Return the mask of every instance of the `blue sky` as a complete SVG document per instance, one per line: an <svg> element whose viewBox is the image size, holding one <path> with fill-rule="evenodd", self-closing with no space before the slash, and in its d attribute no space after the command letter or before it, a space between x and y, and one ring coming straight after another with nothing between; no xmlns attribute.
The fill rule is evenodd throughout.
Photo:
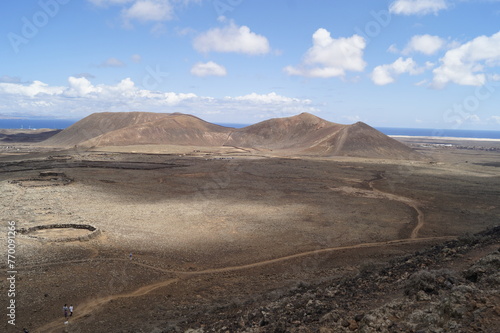
<svg viewBox="0 0 500 333"><path fill-rule="evenodd" d="M78 119L94 112L119 111L181 112L193 114L211 122L248 124L275 117L283 117L309 112L328 120L345 124L362 121L374 126L500 130L500 0L494 0L219 0L26 0L22 1L3 1L0 6L0 118L31 118L36 117Z"/></svg>

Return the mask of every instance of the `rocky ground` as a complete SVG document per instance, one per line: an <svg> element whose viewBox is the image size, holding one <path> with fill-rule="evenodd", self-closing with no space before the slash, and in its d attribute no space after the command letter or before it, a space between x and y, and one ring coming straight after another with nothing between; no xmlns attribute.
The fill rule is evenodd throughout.
<svg viewBox="0 0 500 333"><path fill-rule="evenodd" d="M494 332L498 324L498 296L497 271L499 238L497 227L500 215L500 179L497 166L500 156L496 152L425 148L422 152L434 160L421 162L346 158L324 159L269 155L261 152L221 148L211 152L195 147L150 146L146 147L121 147L119 153L109 149L101 151L67 150L50 151L10 145L0 155L0 209L2 213L0 240L6 241L8 221L15 221L18 230L58 224L93 225L103 232L98 237L87 241L52 242L18 234L16 251L18 323L33 332L120 332L124 333L197 332L467 332L471 331ZM75 304L75 314L66 325L60 311L64 303ZM19 327L4 326L7 332L15 332ZM489 228L487 233L464 237ZM2 283L0 293L4 294L7 284ZM442 244L459 236L460 240Z"/></svg>
<svg viewBox="0 0 500 333"><path fill-rule="evenodd" d="M319 332L323 333L338 332L413 332L417 333L432 332L497 332L500 325L500 226L475 235L468 236L423 250L411 255L395 259L385 265L364 264L356 276L312 286L302 283L283 297L257 305L234 308L222 308L199 318L200 325L185 332ZM176 328L164 332L180 331Z"/></svg>

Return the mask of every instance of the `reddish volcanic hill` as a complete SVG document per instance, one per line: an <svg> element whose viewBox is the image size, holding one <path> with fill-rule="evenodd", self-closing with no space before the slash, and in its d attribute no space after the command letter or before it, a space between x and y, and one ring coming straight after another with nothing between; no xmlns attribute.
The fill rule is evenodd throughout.
<svg viewBox="0 0 500 333"><path fill-rule="evenodd" d="M296 116L285 118L272 119L234 131L226 144L245 147L276 149L286 149L301 155L328 156L345 156L379 158L414 159L418 159L422 157L409 147L369 126L361 122L351 125L343 125L329 122L306 112Z"/></svg>
<svg viewBox="0 0 500 333"><path fill-rule="evenodd" d="M44 145L63 146L71 146L78 145L83 142L90 139L106 133L138 124L151 121L158 120L169 115L168 114L143 112L106 112L102 113L94 113L79 121L66 129L43 142Z"/></svg>
<svg viewBox="0 0 500 333"><path fill-rule="evenodd" d="M407 159L422 159L421 155L411 148L396 140L391 138L366 124L361 122L358 122L352 125L345 125L337 132L332 131L332 135L311 147L305 149L304 153L311 153L324 156L350 156L355 157L378 158Z"/></svg>
<svg viewBox="0 0 500 333"><path fill-rule="evenodd" d="M234 131L226 144L247 147L257 147L275 149L303 149L315 145L333 133L335 133L342 129L345 125L341 125L332 123L307 113L303 113L296 116L285 118L277 118L268 120Z"/></svg>
<svg viewBox="0 0 500 333"><path fill-rule="evenodd" d="M161 145L232 146L282 151L288 154L310 156L347 156L373 158L406 159L419 159L423 157L410 148L361 122L351 125L336 124L306 113L291 117L271 119L240 129L229 128L210 123L191 115L175 113L167 114L133 112L129 113L100 113L91 115L42 143L46 145L61 145L70 146L77 145L85 147L139 145L156 144Z"/></svg>
<svg viewBox="0 0 500 333"><path fill-rule="evenodd" d="M217 125L210 123L191 115L179 114L172 114L153 121L140 123L103 134L81 143L82 146L109 146L132 145L155 144L188 145L201 146L221 146L229 136L233 129Z"/></svg>

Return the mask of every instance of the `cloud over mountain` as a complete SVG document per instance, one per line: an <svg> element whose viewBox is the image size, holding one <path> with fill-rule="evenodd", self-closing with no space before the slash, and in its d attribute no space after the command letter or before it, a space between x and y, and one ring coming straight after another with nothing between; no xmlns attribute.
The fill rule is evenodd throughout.
<svg viewBox="0 0 500 333"><path fill-rule="evenodd" d="M220 98L216 98L209 96L201 96L191 93L163 92L145 89L138 86L128 77L113 85L99 84L95 85L88 79L84 77L69 77L67 86L52 86L44 82L36 81L30 83L0 82L0 98L2 102L0 110L7 115L11 113L20 115L24 114L28 115L34 112L40 116L49 116L61 118L78 118L97 111L120 111L143 110L158 112L165 112L171 109L177 111L196 113L197 115L216 114L224 115L239 112L249 118L256 118L280 115L288 115L303 112L312 112L317 111L311 100L294 98L280 95L273 92L266 94L253 93L240 96L228 96Z"/></svg>

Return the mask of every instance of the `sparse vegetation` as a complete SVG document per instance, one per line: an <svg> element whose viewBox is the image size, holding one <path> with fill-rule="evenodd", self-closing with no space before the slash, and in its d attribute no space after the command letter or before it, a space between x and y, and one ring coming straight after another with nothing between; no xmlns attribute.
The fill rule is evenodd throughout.
<svg viewBox="0 0 500 333"><path fill-rule="evenodd" d="M78 146L63 150L23 143L0 150L0 204L6 220L15 220L19 229L63 224L92 225L102 230L102 236L85 242L74 239L59 244L19 235L19 312L34 331L47 332L64 330L59 313L61 299L75 304L75 315L66 330L82 332L184 332L306 332L496 332L499 295L498 249L500 226L477 234L479 230L499 224L498 189L500 185L497 170L485 164L498 159L494 151L473 152L483 165L462 162L470 159L469 151L429 150L422 152L438 160L434 163L381 159L303 157L295 150L158 145L98 147L91 151ZM114 123L100 122L97 127L75 132L74 140L94 138L113 128L112 132L131 125L129 119ZM361 123L345 132L349 135L366 129ZM63 186L39 186L66 179L72 179ZM295 120L319 121L304 114ZM269 124L249 131L256 135ZM346 137L344 148L354 143Z"/></svg>

